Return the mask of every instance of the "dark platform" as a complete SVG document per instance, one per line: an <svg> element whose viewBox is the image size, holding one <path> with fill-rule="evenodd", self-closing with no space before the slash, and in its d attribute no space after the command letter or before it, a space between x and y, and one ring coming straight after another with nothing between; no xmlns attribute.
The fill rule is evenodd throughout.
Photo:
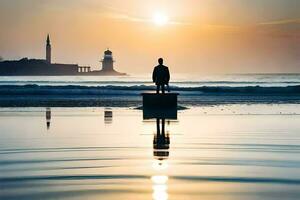
<svg viewBox="0 0 300 200"><path fill-rule="evenodd" d="M149 93L142 93L143 99L143 109L144 119L159 118L177 119L177 98L179 94L177 93L167 93L163 94Z"/></svg>
<svg viewBox="0 0 300 200"><path fill-rule="evenodd" d="M142 93L143 99L143 108L157 109L177 109L177 98L179 94L177 93L167 93L163 94L149 93Z"/></svg>

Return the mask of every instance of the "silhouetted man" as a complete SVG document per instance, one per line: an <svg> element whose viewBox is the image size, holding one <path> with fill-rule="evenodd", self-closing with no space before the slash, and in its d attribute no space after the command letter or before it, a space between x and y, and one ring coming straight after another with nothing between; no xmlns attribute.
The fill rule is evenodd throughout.
<svg viewBox="0 0 300 200"><path fill-rule="evenodd" d="M160 58L158 60L159 65L155 67L153 73L152 77L153 81L156 85L157 86L156 93L159 93L161 87L162 93L165 93L165 85L167 85L169 84L170 76L168 67L164 66L163 64L163 60L164 59Z"/></svg>

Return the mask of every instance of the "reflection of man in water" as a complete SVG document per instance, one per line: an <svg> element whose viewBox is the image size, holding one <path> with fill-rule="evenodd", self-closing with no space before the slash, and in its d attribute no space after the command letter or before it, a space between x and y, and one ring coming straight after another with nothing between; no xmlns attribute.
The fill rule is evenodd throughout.
<svg viewBox="0 0 300 200"><path fill-rule="evenodd" d="M167 85L168 86L170 78L169 70L168 67L163 65L163 60L164 59L160 58L158 60L159 65L155 67L153 73L152 77L153 81L156 85L157 87L156 92L159 93L161 87L162 93L165 93L165 85Z"/></svg>
<svg viewBox="0 0 300 200"><path fill-rule="evenodd" d="M157 117L156 122L157 129L157 133L154 137L153 144L154 152L154 156L157 157L158 160L162 160L166 159L169 155L169 151L170 139L168 132L166 135L165 130L165 119L158 119ZM161 125L160 123L161 121Z"/></svg>

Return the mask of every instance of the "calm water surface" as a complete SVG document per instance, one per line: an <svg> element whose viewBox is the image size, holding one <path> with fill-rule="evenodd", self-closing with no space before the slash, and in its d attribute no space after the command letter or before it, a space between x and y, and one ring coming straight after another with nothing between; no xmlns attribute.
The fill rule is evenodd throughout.
<svg viewBox="0 0 300 200"><path fill-rule="evenodd" d="M131 109L83 108L0 108L0 199L140 199L152 199L156 200L181 199L300 199L300 105L286 105L231 105L208 107L198 107L178 112L178 120L143 120L143 111Z"/></svg>

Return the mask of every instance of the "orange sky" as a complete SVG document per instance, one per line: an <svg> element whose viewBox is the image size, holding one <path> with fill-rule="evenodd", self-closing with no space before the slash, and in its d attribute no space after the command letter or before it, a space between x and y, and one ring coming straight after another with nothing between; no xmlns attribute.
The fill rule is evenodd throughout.
<svg viewBox="0 0 300 200"><path fill-rule="evenodd" d="M164 57L172 72L183 73L217 73L300 72L300 1L294 0L189 0L153 0L149 1L135 0L71 0L1 0L0 5L0 56L6 59L18 59L23 57L38 58L43 58L45 53L45 44L46 34L50 32L53 52L53 61L63 63L77 63L81 65L90 65L95 69L100 67L100 60L104 50L108 47L113 51L116 61L116 66L119 71L134 73L146 73L152 70L158 57ZM153 16L159 12L170 20L165 25L159 26L153 22Z"/></svg>

